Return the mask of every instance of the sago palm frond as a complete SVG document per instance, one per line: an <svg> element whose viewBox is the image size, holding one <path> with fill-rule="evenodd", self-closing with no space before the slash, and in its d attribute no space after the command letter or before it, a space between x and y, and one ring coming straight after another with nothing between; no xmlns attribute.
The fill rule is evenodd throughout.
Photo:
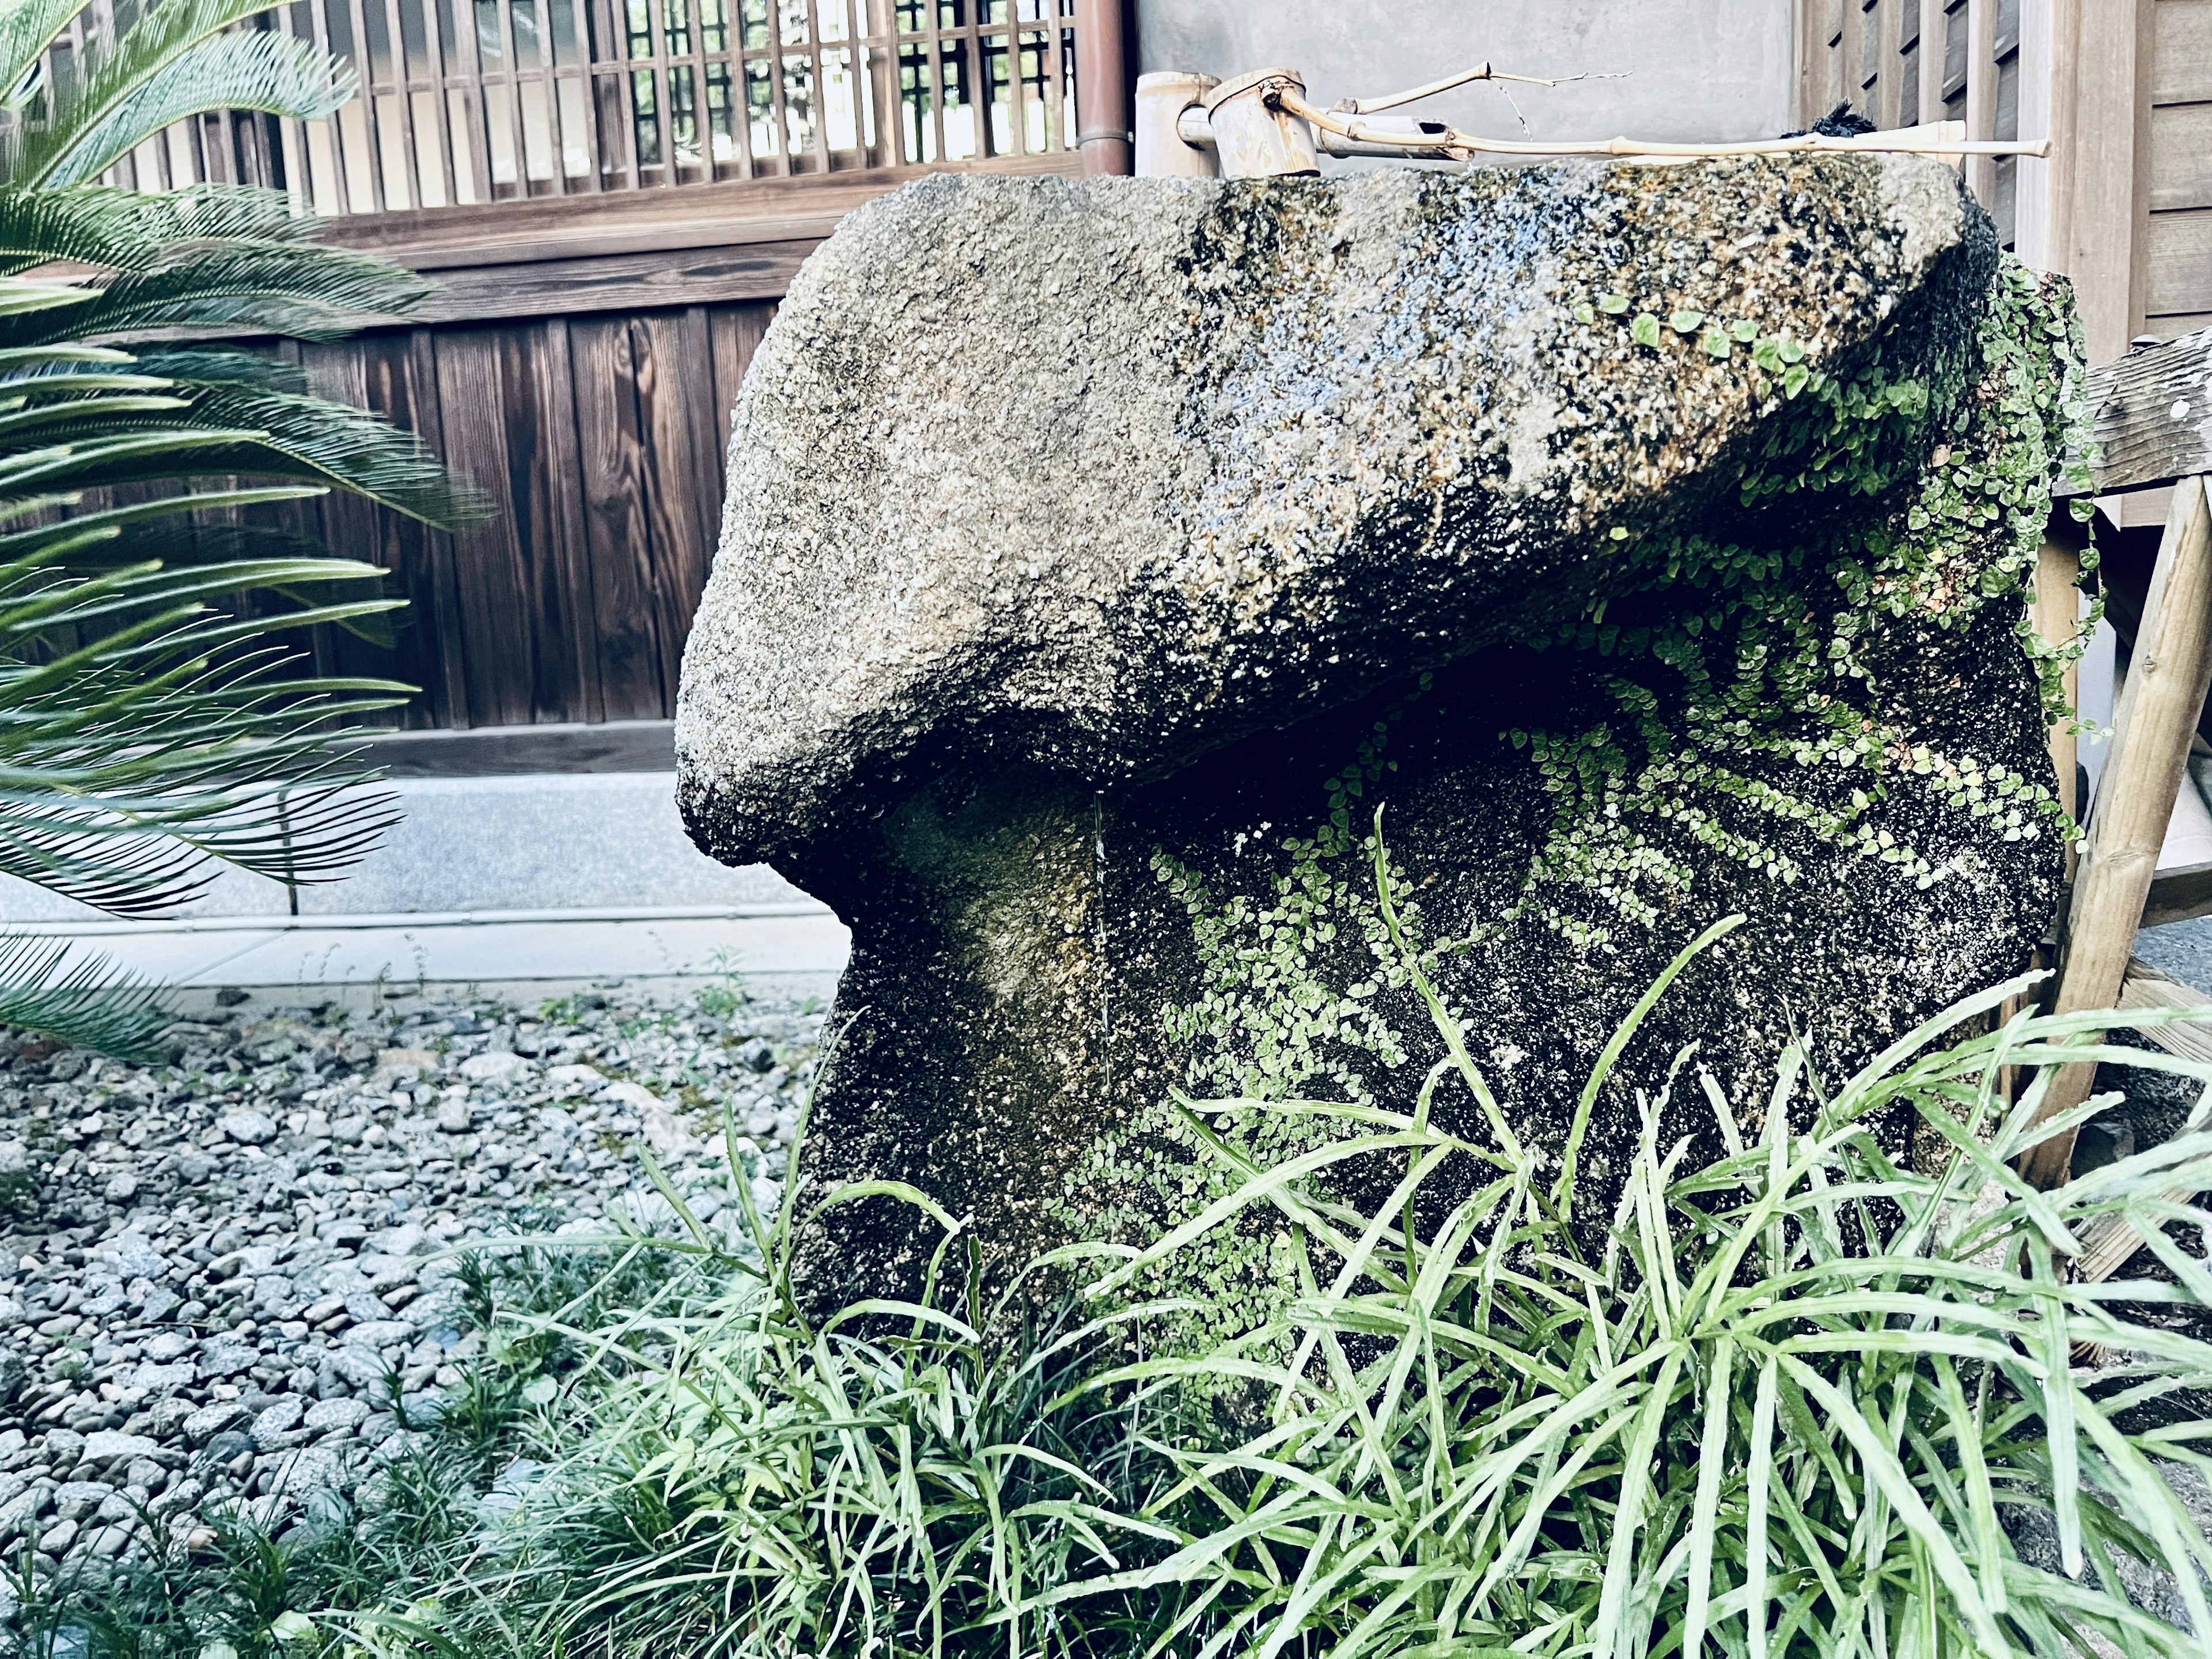
<svg viewBox="0 0 2212 1659"><path fill-rule="evenodd" d="M282 192L242 186L198 185L163 192L137 193L86 185L60 191L0 187L0 274L15 275L31 266L60 259L117 270L149 270L175 263L197 246L235 244L297 248L319 246L317 222L295 214Z"/></svg>
<svg viewBox="0 0 2212 1659"><path fill-rule="evenodd" d="M313 244L214 241L173 246L166 260L85 283L92 295L81 316L71 319L76 337L100 337L191 328L240 330L313 339L337 337L360 326L364 319L402 313L429 291L429 284L412 274L373 258ZM26 318L0 331L0 344L27 344L64 337Z"/></svg>
<svg viewBox="0 0 2212 1659"><path fill-rule="evenodd" d="M174 512L142 515L122 523L117 537L73 549L66 561L72 572L92 574L135 565L157 564L167 568L225 566L242 570L264 568L282 562L321 559L326 550L318 538L267 524L204 521L211 510L228 505L256 506L312 497L321 493L308 487L279 489L195 492L190 518ZM321 604L341 605L381 597L381 578L365 574L357 583L333 578L317 592L278 579L245 583L229 592L210 596L222 603L242 599L248 593L269 594L302 610ZM394 612L380 608L366 613L333 617L331 624L372 646L392 650L398 641ZM73 532L82 532L87 515L75 514L70 520ZM0 534L0 550L14 538Z"/></svg>
<svg viewBox="0 0 2212 1659"><path fill-rule="evenodd" d="M364 411L283 388L298 384L297 371L228 350L166 349L143 362L111 350L89 357L82 349L25 361L20 348L0 349L0 500L173 479L253 474L333 485L433 524L452 528L482 518L487 509L479 493L453 478L418 439Z"/></svg>
<svg viewBox="0 0 2212 1659"><path fill-rule="evenodd" d="M12 183L35 188L64 186L94 180L143 143L154 140L169 125L212 110L254 111L302 121L325 118L355 94L358 82L351 70L305 41L264 29L198 37L148 70L153 53L138 52L150 31L143 23L125 36L122 52L102 64L60 120L29 135L8 175ZM184 0L168 0L151 14L157 20L186 9ZM228 5L206 8L211 16L237 9Z"/></svg>
<svg viewBox="0 0 2212 1659"><path fill-rule="evenodd" d="M363 581L372 568L325 558L177 568L133 567L84 578L52 576L42 548L0 564L0 870L119 915L150 915L192 896L212 874L216 859L294 884L331 878L363 854L391 818L386 800L358 793L368 779L329 727L392 704L408 688L375 680L300 679L285 672L294 656L268 643L270 633L392 608L392 599L360 599L264 617L225 617L209 601L234 592ZM57 651L28 647L70 637L89 642ZM66 523L51 532L57 542L71 535Z"/></svg>
<svg viewBox="0 0 2212 1659"><path fill-rule="evenodd" d="M228 109L265 109L305 119L325 116L352 93L351 76L344 68L282 35L263 34L280 46L214 47L238 23L270 8L269 0L167 0L143 10L116 37L88 40L76 84L68 91L45 86L42 103L0 143L0 179L20 186L52 187L82 182L179 119ZM11 54L34 50L16 85L30 83L37 59L80 6L54 22L51 6L40 0L16 34L0 42Z"/></svg>
<svg viewBox="0 0 2212 1659"><path fill-rule="evenodd" d="M50 92L40 75L42 55L84 8L83 0L17 0L0 9L0 108L21 114L38 96Z"/></svg>
<svg viewBox="0 0 2212 1659"><path fill-rule="evenodd" d="M257 475L331 484L444 528L478 520L486 510L477 491L454 480L414 436L359 410L317 398L220 386L203 389L164 378L161 394L78 400L82 404L24 412L24 430L40 434L40 447L0 459L0 494L91 489L169 479ZM111 434L93 440L94 428Z"/></svg>
<svg viewBox="0 0 2212 1659"><path fill-rule="evenodd" d="M143 1064L159 1064L168 1056L159 1038L173 1018L160 1001L156 988L120 970L106 957L43 938L0 935L0 1024L36 1031L73 1045Z"/></svg>
<svg viewBox="0 0 2212 1659"><path fill-rule="evenodd" d="M152 916L195 896L225 864L294 884L334 878L371 848L396 815L336 731L403 700L411 688L378 679L313 678L278 636L323 625L380 630L398 602L377 594L374 567L307 554L279 532L193 518L270 506L344 487L451 522L463 501L413 440L362 413L301 395L295 369L256 364L235 351L167 349L155 372L118 349L59 339L0 347L0 871L120 916ZM149 1004L130 986L106 996L100 972L0 954L0 1017L112 1049L145 1040ZM85 492L119 483L167 484L246 472L302 481L218 489L83 510ZM0 319L54 304L82 317L98 295L0 278ZM203 368L204 383L178 376Z"/></svg>

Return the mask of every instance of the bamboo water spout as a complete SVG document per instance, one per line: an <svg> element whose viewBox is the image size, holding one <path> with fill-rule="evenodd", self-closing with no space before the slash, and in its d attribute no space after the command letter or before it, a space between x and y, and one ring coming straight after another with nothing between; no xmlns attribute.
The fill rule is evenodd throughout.
<svg viewBox="0 0 2212 1659"><path fill-rule="evenodd" d="M1302 73L1281 67L1255 71L1223 84L1182 72L1146 76L1153 84L1154 120L1161 135L1171 131L1190 152L1216 151L1219 172L1233 179L1315 173L1318 155L1467 161L1482 155L1528 157L1598 156L1680 161L1750 155L1870 152L1932 155L1954 163L1966 156L2048 155L2048 140L1969 140L1962 122L1951 121L1844 137L1809 132L1785 138L1686 144L1630 137L1559 141L1492 139L1437 122L1413 119L1375 120L1373 115L1478 80L1553 87L1585 76L1544 77L1505 74L1486 64L1406 91L1373 99L1345 99L1326 110L1307 99ZM1163 136L1140 149L1139 174L1211 173L1216 167L1188 159Z"/></svg>

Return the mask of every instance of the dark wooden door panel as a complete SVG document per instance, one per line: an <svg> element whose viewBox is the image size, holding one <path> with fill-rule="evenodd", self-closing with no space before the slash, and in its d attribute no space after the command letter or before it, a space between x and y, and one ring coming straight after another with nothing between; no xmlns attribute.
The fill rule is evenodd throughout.
<svg viewBox="0 0 2212 1659"><path fill-rule="evenodd" d="M524 319L489 326L398 330L301 349L301 361L319 393L380 411L416 433L488 493L498 516L455 536L434 532L349 497L331 496L301 516L337 550L386 566L389 590L409 601L392 649L331 633L315 641L318 661L333 672L384 674L423 688L395 723L416 729L661 719L672 715L683 647L711 564L720 517L730 402L775 308L769 301Z"/></svg>
<svg viewBox="0 0 2212 1659"><path fill-rule="evenodd" d="M573 320L570 331L600 676L606 719L647 718L663 714L672 701L662 684L654 591L654 498L646 430L641 429L638 393L639 364L632 318Z"/></svg>
<svg viewBox="0 0 2212 1659"><path fill-rule="evenodd" d="M512 398L502 374L501 331L465 330L434 337L440 404L456 416L446 424L444 453L450 466L474 479L498 508L498 517L453 538L464 675L471 724L515 725L531 723L537 643L532 624L527 561L521 541L532 527L517 511L515 480L509 464L509 434L519 434L521 465L528 465L530 412ZM528 492L526 483L521 501L526 516Z"/></svg>
<svg viewBox="0 0 2212 1659"><path fill-rule="evenodd" d="M386 591L410 603L396 617L397 647L385 651L349 635L330 633L317 652L344 672L388 676L421 688L397 722L411 726L465 726L475 723L465 681L461 599L456 577L452 537L350 496L333 494L319 502L319 532L332 551L386 568ZM386 333L302 348L301 361L312 389L319 395L383 414L441 454L449 453L440 411L434 364L428 337L418 331Z"/></svg>

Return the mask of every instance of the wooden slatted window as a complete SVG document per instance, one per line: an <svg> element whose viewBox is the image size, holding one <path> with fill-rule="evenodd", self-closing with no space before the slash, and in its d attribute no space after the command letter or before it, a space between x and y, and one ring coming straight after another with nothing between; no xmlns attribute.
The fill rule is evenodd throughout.
<svg viewBox="0 0 2212 1659"><path fill-rule="evenodd" d="M1966 120L1968 88L1968 68L1971 53L1971 16L1968 0L1948 0L1944 14L1941 93L1943 112L1938 119Z"/></svg>
<svg viewBox="0 0 2212 1659"><path fill-rule="evenodd" d="M1992 47L1996 84L1990 137L2001 141L2019 138L2021 66L2021 0L1996 0ZM1991 159L1989 208L2002 244L2010 247L2015 242L2019 171L2018 157L2002 156Z"/></svg>
<svg viewBox="0 0 2212 1659"><path fill-rule="evenodd" d="M307 211L337 216L904 165L990 161L1072 153L1076 147L1074 0L297 0L248 26L284 30L353 64L362 93L328 120L301 124L252 115L181 125L118 168L112 181L128 188L167 188L205 179L285 188ZM49 73L63 96L139 0L95 0L50 55Z"/></svg>
<svg viewBox="0 0 2212 1659"><path fill-rule="evenodd" d="M1863 14L1858 32L1857 67L1852 100L1855 108L1878 124L1884 87L1883 58L1885 0L1857 0Z"/></svg>
<svg viewBox="0 0 2212 1659"><path fill-rule="evenodd" d="M1843 103L1881 129L1943 121L1962 121L1973 138L2014 139L2022 134L2023 0L1799 0L1799 66L1796 125L1808 125ZM2021 171L2016 157L1984 157L1966 167L1966 179L1990 211L2007 246L2017 240Z"/></svg>
<svg viewBox="0 0 2212 1659"><path fill-rule="evenodd" d="M1898 9L1898 53L1897 82L1899 88L1898 125L1905 126L1918 125L1921 38L1922 33L1921 7L1917 0L1904 0Z"/></svg>

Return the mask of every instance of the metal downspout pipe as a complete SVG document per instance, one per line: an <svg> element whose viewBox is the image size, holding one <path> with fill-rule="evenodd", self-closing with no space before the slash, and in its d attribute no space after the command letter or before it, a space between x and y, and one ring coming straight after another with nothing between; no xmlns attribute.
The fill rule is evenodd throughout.
<svg viewBox="0 0 2212 1659"><path fill-rule="evenodd" d="M1121 0L1076 0L1078 140L1086 177L1133 173L1133 150Z"/></svg>

